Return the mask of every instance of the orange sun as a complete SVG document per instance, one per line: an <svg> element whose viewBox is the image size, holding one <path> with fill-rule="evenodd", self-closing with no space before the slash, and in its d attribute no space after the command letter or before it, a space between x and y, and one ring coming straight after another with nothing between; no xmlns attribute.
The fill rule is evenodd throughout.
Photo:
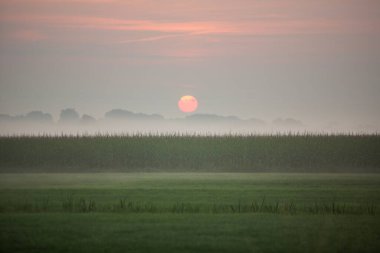
<svg viewBox="0 0 380 253"><path fill-rule="evenodd" d="M194 96L188 95L184 96L182 96L178 102L178 106L181 111L184 112L193 112L197 109L198 105L198 101L197 100Z"/></svg>

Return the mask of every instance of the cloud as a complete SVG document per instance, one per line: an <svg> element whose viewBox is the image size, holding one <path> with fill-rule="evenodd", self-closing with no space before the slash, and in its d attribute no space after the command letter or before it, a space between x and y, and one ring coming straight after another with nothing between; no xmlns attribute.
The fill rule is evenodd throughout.
<svg viewBox="0 0 380 253"><path fill-rule="evenodd" d="M223 33L234 32L228 25L218 22L163 22L151 20L140 20L124 19L106 18L90 16L49 16L27 15L3 15L0 19L4 22L8 22L22 24L39 24L46 27L78 28L96 29L103 30L130 31L152 31L168 33L181 32L189 32L202 34L207 33Z"/></svg>
<svg viewBox="0 0 380 253"><path fill-rule="evenodd" d="M34 30L17 30L11 33L10 33L9 37L13 39L24 41L32 42L39 41L47 39L47 36L44 34L38 31Z"/></svg>
<svg viewBox="0 0 380 253"><path fill-rule="evenodd" d="M0 19L4 22L19 24L37 25L41 27L69 28L74 29L89 29L115 31L154 32L166 33L172 35L152 36L135 40L137 42L151 41L187 35L208 35L212 34L249 35L275 35L298 34L307 34L339 32L348 32L352 27L353 23L348 27L344 22L335 20L313 19L308 20L298 19L284 19L280 18L251 20L247 21L205 21L201 22L193 21L182 21L184 22L169 21L165 22L161 21L144 19L120 19L91 16L49 16L27 15L2 15ZM174 35L173 33L180 33Z"/></svg>
<svg viewBox="0 0 380 253"><path fill-rule="evenodd" d="M103 50L118 48L121 58L130 60L133 56L136 63L139 57L150 57L145 61L156 61L163 58L184 59L198 59L221 55L225 56L274 51L279 50L277 45L269 45L271 39L281 37L292 43L300 43L305 40L306 36L323 38L345 34L373 34L377 27L375 18L361 18L352 14L347 14L347 5L343 9L338 3L342 0L333 0L333 4L305 3L299 0L277 1L239 1L235 3L221 0L216 7L214 1L207 0L186 2L166 0L158 1L145 0L117 1L96 1L97 5L86 0L57 1L51 0L24 0L15 5L7 3L10 7L1 13L0 20L4 29L0 37L15 39L25 42L48 40L49 45L56 46L68 52L75 51L84 46L89 50L96 47L96 54L100 46ZM127 47L129 52L122 54ZM4 44L14 41L3 41ZM297 50L303 50L301 45ZM263 42L266 46L258 45ZM29 3L24 6L20 3Z"/></svg>
<svg viewBox="0 0 380 253"><path fill-rule="evenodd" d="M170 38L180 37L189 35L187 34L171 34L173 35L169 35L155 36L142 38L136 39L131 39L119 41L116 43L125 44L133 43L144 42L148 42L162 40Z"/></svg>

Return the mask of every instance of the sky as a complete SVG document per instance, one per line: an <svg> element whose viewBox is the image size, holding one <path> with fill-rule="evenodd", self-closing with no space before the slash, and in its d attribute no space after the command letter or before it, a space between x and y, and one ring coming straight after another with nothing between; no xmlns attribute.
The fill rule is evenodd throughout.
<svg viewBox="0 0 380 253"><path fill-rule="evenodd" d="M374 0L191 0L15 0L0 2L0 113L23 114L34 109L52 113L56 118L62 108L74 108L79 112L101 117L112 108L121 108L144 113L157 113L169 118L187 116L177 108L178 99L184 95L194 95L199 101L198 113L205 113L271 120L279 117L299 119L310 124L319 123L328 124L343 123L380 125L380 1Z"/></svg>

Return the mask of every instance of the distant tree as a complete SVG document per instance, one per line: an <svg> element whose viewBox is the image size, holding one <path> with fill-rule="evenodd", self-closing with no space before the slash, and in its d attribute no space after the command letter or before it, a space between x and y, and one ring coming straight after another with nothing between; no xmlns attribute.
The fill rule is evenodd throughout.
<svg viewBox="0 0 380 253"><path fill-rule="evenodd" d="M124 119L133 118L135 115L136 114L132 112L127 110L119 109L114 109L105 113L105 118L112 119Z"/></svg>
<svg viewBox="0 0 380 253"><path fill-rule="evenodd" d="M72 108L69 108L61 110L60 117L59 121L63 123L69 123L78 122L80 119L79 113L74 109Z"/></svg>
<svg viewBox="0 0 380 253"><path fill-rule="evenodd" d="M105 117L106 119L119 120L128 120L132 119L133 120L160 120L164 119L163 116L162 116L158 114L154 114L136 113L127 110L119 109L113 109L113 110L106 112Z"/></svg>
<svg viewBox="0 0 380 253"><path fill-rule="evenodd" d="M44 113L41 111L32 111L28 113L27 113L24 118L29 121L40 122L44 122L44 123L53 121L53 119L52 115L48 113Z"/></svg>
<svg viewBox="0 0 380 253"><path fill-rule="evenodd" d="M81 117L81 122L87 124L93 123L96 122L96 119L93 117L89 115L85 114Z"/></svg>

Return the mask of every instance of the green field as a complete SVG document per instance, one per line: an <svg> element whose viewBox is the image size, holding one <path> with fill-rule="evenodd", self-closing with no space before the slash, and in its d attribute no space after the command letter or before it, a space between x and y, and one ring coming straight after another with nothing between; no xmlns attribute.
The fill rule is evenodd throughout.
<svg viewBox="0 0 380 253"><path fill-rule="evenodd" d="M213 135L209 136L168 134L167 135L83 136L20 136L0 137L0 172L140 172L144 171L197 172L316 172L380 172L380 135L325 135L299 134L258 136L254 135Z"/></svg>
<svg viewBox="0 0 380 253"><path fill-rule="evenodd" d="M304 134L255 136L229 135L218 136L183 135L166 135L86 136L20 136L0 137L0 252L377 252L380 247L380 161L380 135L314 135Z"/></svg>
<svg viewBox="0 0 380 253"><path fill-rule="evenodd" d="M0 252L7 252L376 252L380 246L380 174L349 174L241 173L108 173L38 174L0 174Z"/></svg>

